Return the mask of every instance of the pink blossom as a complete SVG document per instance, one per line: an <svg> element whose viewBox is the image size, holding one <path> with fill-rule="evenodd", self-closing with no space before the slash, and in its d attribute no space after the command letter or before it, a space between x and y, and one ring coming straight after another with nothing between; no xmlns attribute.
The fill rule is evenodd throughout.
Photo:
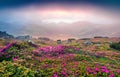
<svg viewBox="0 0 120 77"><path fill-rule="evenodd" d="M6 49L7 49L14 44L10 43L6 45L5 48Z"/></svg>
<svg viewBox="0 0 120 77"><path fill-rule="evenodd" d="M113 73L111 74L110 75L109 77L115 77Z"/></svg>
<svg viewBox="0 0 120 77"><path fill-rule="evenodd" d="M101 69L101 72L105 72L107 70L105 69Z"/></svg>
<svg viewBox="0 0 120 77"><path fill-rule="evenodd" d="M89 73L92 73L93 72L92 68L88 67L86 68Z"/></svg>
<svg viewBox="0 0 120 77"><path fill-rule="evenodd" d="M95 75L98 73L96 72L92 73Z"/></svg>
<svg viewBox="0 0 120 77"><path fill-rule="evenodd" d="M75 48L76 52L77 51L81 50L79 48Z"/></svg>
<svg viewBox="0 0 120 77"><path fill-rule="evenodd" d="M83 63L87 62L85 61L87 60L82 60Z"/></svg>
<svg viewBox="0 0 120 77"><path fill-rule="evenodd" d="M57 77L59 76L55 73L54 72L53 77Z"/></svg>
<svg viewBox="0 0 120 77"><path fill-rule="evenodd" d="M105 66L101 66L102 69L107 69L107 67Z"/></svg>
<svg viewBox="0 0 120 77"><path fill-rule="evenodd" d="M95 71L99 71L99 67L98 69L96 66Z"/></svg>
<svg viewBox="0 0 120 77"><path fill-rule="evenodd" d="M120 74L120 70L117 70L117 73Z"/></svg>
<svg viewBox="0 0 120 77"><path fill-rule="evenodd" d="M68 65L65 63L63 63L64 68L66 66Z"/></svg>
<svg viewBox="0 0 120 77"><path fill-rule="evenodd" d="M61 73L63 76L67 76L66 70L68 69L64 68L63 68Z"/></svg>
<svg viewBox="0 0 120 77"><path fill-rule="evenodd" d="M19 58L13 58L13 61L17 60Z"/></svg>
<svg viewBox="0 0 120 77"><path fill-rule="evenodd" d="M0 52L2 52L4 50L0 48Z"/></svg>
<svg viewBox="0 0 120 77"><path fill-rule="evenodd" d="M66 72L64 71L61 72L62 75L66 75Z"/></svg>
<svg viewBox="0 0 120 77"><path fill-rule="evenodd" d="M78 65L78 62L74 62L75 65Z"/></svg>
<svg viewBox="0 0 120 77"><path fill-rule="evenodd" d="M100 66L98 65L100 64L95 64L96 67Z"/></svg>
<svg viewBox="0 0 120 77"><path fill-rule="evenodd" d="M104 72L109 73L109 70L107 69L104 70L106 71Z"/></svg>

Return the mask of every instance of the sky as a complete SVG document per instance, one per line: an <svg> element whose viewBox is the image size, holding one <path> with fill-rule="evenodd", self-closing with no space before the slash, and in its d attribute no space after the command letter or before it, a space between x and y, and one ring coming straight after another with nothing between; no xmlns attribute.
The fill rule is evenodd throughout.
<svg viewBox="0 0 120 77"><path fill-rule="evenodd" d="M7 31L7 32L16 36L25 35L30 35L33 37L49 37L49 38L57 40L58 39L77 38L82 38L98 36L118 37L120 36L120 30L119 32L120 24L120 0L0 0L0 31Z"/></svg>

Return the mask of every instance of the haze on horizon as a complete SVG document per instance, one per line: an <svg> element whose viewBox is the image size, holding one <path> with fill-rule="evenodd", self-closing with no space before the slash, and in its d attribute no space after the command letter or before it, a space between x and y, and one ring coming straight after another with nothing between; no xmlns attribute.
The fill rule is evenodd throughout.
<svg viewBox="0 0 120 77"><path fill-rule="evenodd" d="M72 37L78 38L87 37L101 36L118 37L120 36L120 9L119 11L120 5L120 1L116 0L105 0L107 1L101 0L79 0L81 1L75 0L60 0L62 1L54 0L45 0L47 1L41 0L29 0L31 1L25 0L24 1L18 0L19 1L13 0L1 0L0 3L0 31L6 31L17 36L20 35L30 35L34 37L41 37L39 36L45 37L49 37L53 39L64 39Z"/></svg>

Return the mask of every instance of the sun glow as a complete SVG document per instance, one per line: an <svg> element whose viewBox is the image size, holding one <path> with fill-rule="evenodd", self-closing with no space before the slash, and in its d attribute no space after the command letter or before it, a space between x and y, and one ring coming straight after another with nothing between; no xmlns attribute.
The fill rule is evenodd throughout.
<svg viewBox="0 0 120 77"><path fill-rule="evenodd" d="M72 23L80 21L81 17L83 19L88 15L85 15L85 13L73 11L61 10L52 10L50 11L45 11L41 12L42 16L44 16L43 21L42 19L43 22L52 23L62 23L60 22L68 23Z"/></svg>
<svg viewBox="0 0 120 77"><path fill-rule="evenodd" d="M58 10L52 9L53 10L48 9L50 10L41 10L39 13L39 14L42 18L42 22L49 23L62 23L60 22L67 23L73 23L81 21L87 21L95 23L105 23L103 24L112 22L112 19L102 16L98 16L97 13L99 12L95 11L97 12L92 11L88 11L90 10L86 11L81 9L73 10L68 9L70 10L66 9L56 9Z"/></svg>
<svg viewBox="0 0 120 77"><path fill-rule="evenodd" d="M20 10L14 12L13 14L12 12L13 16L17 16L17 17L19 16L23 21L23 18L27 20L29 22L33 21L36 22L53 23L67 23L69 24L83 21L87 22L91 22L97 24L107 24L111 23L110 24L115 22L117 21L113 19L113 15L111 14L106 13L108 12L101 12L105 10L90 9L92 10L88 9L87 10L84 8L71 8L73 9L69 8L57 8L56 6L56 9L50 7L46 7L42 8L38 7L40 8L31 8L22 10L18 11ZM23 17L21 16L22 14L23 16Z"/></svg>
<svg viewBox="0 0 120 77"><path fill-rule="evenodd" d="M65 11L61 11L60 10L56 11L52 12L52 13L57 15L60 16L66 15L69 14Z"/></svg>

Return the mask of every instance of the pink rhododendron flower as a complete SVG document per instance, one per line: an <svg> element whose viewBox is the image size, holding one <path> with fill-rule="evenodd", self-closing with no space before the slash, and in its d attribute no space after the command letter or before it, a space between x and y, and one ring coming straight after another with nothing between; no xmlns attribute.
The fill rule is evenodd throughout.
<svg viewBox="0 0 120 77"><path fill-rule="evenodd" d="M105 69L105 73L109 73L109 70L107 69Z"/></svg>
<svg viewBox="0 0 120 77"><path fill-rule="evenodd" d="M120 74L120 70L117 70L117 73Z"/></svg>
<svg viewBox="0 0 120 77"><path fill-rule="evenodd" d="M4 49L0 48L0 52L4 51L2 50Z"/></svg>
<svg viewBox="0 0 120 77"><path fill-rule="evenodd" d="M107 67L105 66L101 66L102 69L107 69Z"/></svg>
<svg viewBox="0 0 120 77"><path fill-rule="evenodd" d="M87 62L85 61L87 60L82 60L83 63Z"/></svg>
<svg viewBox="0 0 120 77"><path fill-rule="evenodd" d="M68 65L65 63L63 63L64 68L66 66Z"/></svg>
<svg viewBox="0 0 120 77"><path fill-rule="evenodd" d="M96 67L100 66L98 65L100 64L95 64Z"/></svg>
<svg viewBox="0 0 120 77"><path fill-rule="evenodd" d="M95 71L99 71L99 67L98 69L96 66Z"/></svg>
<svg viewBox="0 0 120 77"><path fill-rule="evenodd" d="M78 65L78 62L74 62L75 65Z"/></svg>
<svg viewBox="0 0 120 77"><path fill-rule="evenodd" d="M89 73L92 73L93 72L92 68L88 67L86 68Z"/></svg>
<svg viewBox="0 0 120 77"><path fill-rule="evenodd" d="M18 58L13 58L13 61L18 60Z"/></svg>
<svg viewBox="0 0 120 77"><path fill-rule="evenodd" d="M57 77L59 76L55 73L54 72L53 77Z"/></svg>
<svg viewBox="0 0 120 77"><path fill-rule="evenodd" d="M111 74L110 75L109 77L115 77L113 73Z"/></svg>
<svg viewBox="0 0 120 77"><path fill-rule="evenodd" d="M92 73L95 75L98 73L96 72Z"/></svg>

